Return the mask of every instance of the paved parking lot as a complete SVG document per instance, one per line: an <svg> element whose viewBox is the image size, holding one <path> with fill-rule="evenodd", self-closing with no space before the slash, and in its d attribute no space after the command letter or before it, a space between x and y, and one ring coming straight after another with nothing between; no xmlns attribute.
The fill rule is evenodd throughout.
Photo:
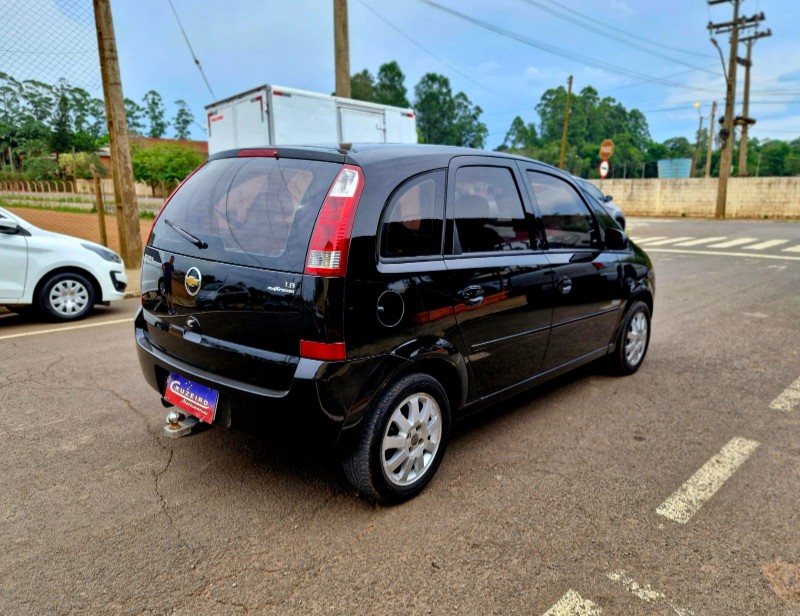
<svg viewBox="0 0 800 616"><path fill-rule="evenodd" d="M800 614L800 293L800 241L800 225L787 223L630 220L630 231L652 255L658 276L651 348L643 368L630 378L616 378L593 365L459 425L438 476L421 496L401 506L376 508L359 499L345 484L333 459L285 451L248 436L211 428L177 441L161 436L165 411L142 379L134 351L131 319L139 302L127 299L74 326L35 323L10 314L0 317L0 614L255 614Z"/></svg>

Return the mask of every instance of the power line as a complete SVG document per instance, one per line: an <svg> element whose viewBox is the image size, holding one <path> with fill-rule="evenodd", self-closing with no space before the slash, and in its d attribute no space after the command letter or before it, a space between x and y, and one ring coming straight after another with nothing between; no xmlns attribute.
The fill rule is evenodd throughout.
<svg viewBox="0 0 800 616"><path fill-rule="evenodd" d="M482 84L435 54L401 30L400 28L377 12L374 8L370 6L363 0L356 0L363 6L379 19L406 39L426 53L467 80L483 89L488 91L497 96L518 105L523 105L523 103L507 97L496 90Z"/></svg>
<svg viewBox="0 0 800 616"><path fill-rule="evenodd" d="M599 34L606 39L614 40L623 45L634 48L651 55L671 62L689 67L695 70L704 72L715 75L720 74L704 67L700 67L679 59L648 48L632 42L626 38L609 33L606 29L593 24L595 21L591 18L592 23L584 23L578 19L555 9L549 7L536 0L520 0L523 2L564 20L574 24L589 31ZM587 17L581 17L584 19L591 19ZM575 11L569 11L578 15ZM631 36L626 33L626 36Z"/></svg>
<svg viewBox="0 0 800 616"><path fill-rule="evenodd" d="M431 0L418 0L421 2L500 35L552 54L586 65L612 72L622 74L641 79L652 79L652 76L600 61L541 42L456 11ZM661 79L653 79L653 81L674 87L694 91L703 90L717 93L717 91L709 88L690 86Z"/></svg>
<svg viewBox="0 0 800 616"><path fill-rule="evenodd" d="M214 100L218 98L213 91L198 59L192 47L188 37L184 29L180 19L174 6L172 0L168 0L170 6L174 14L184 38L194 61L199 70L204 81Z"/></svg>
<svg viewBox="0 0 800 616"><path fill-rule="evenodd" d="M612 30L620 33L628 37L637 39L652 45L678 52L704 58L714 58L715 56L692 51L668 45L637 35L614 26L606 22L601 22L594 17L583 14L573 9L553 0L545 0L549 3L578 16L592 23L602 27L605 30Z"/></svg>

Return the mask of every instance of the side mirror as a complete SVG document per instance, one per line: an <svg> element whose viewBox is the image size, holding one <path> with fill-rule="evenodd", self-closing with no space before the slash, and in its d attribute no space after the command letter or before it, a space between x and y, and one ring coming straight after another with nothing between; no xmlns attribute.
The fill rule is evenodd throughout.
<svg viewBox="0 0 800 616"><path fill-rule="evenodd" d="M624 231L613 227L606 228L605 237L605 244L608 249L613 250L622 250L628 248L628 237Z"/></svg>
<svg viewBox="0 0 800 616"><path fill-rule="evenodd" d="M613 199L614 198L610 195L605 195L604 199L606 203L607 202L611 202Z"/></svg>
<svg viewBox="0 0 800 616"><path fill-rule="evenodd" d="M4 218L0 218L0 233L7 234L15 234L19 231L20 227L15 221L8 219Z"/></svg>

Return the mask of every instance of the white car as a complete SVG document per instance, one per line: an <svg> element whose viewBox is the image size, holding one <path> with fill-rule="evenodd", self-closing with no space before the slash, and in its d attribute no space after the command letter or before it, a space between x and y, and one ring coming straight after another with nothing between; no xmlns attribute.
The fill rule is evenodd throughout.
<svg viewBox="0 0 800 616"><path fill-rule="evenodd" d="M105 304L124 297L127 280L122 259L114 252L98 244L77 238L40 229L0 207L0 305L19 312L32 308L55 320L77 320L90 312L95 304Z"/></svg>

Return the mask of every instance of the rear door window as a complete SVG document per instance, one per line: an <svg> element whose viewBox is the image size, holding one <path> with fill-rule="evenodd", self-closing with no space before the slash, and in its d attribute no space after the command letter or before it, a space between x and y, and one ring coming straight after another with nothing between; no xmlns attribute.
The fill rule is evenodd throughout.
<svg viewBox="0 0 800 616"><path fill-rule="evenodd" d="M149 243L163 250L223 262L302 273L312 229L324 199L341 166L336 163L300 159L253 157L220 159L210 162L195 173L172 198L153 229ZM175 227L201 241L194 244Z"/></svg>
<svg viewBox="0 0 800 616"><path fill-rule="evenodd" d="M410 179L397 190L391 199L384 213L381 228L380 255L386 258L401 258L435 256L440 256L442 251L442 240L445 192L445 170L440 170L421 175Z"/></svg>
<svg viewBox="0 0 800 616"><path fill-rule="evenodd" d="M522 201L511 169L505 167L483 166L468 166L458 168L456 173L454 209L455 231L455 244L454 249L456 253L501 252L515 250L526 250L531 248L529 232Z"/></svg>

